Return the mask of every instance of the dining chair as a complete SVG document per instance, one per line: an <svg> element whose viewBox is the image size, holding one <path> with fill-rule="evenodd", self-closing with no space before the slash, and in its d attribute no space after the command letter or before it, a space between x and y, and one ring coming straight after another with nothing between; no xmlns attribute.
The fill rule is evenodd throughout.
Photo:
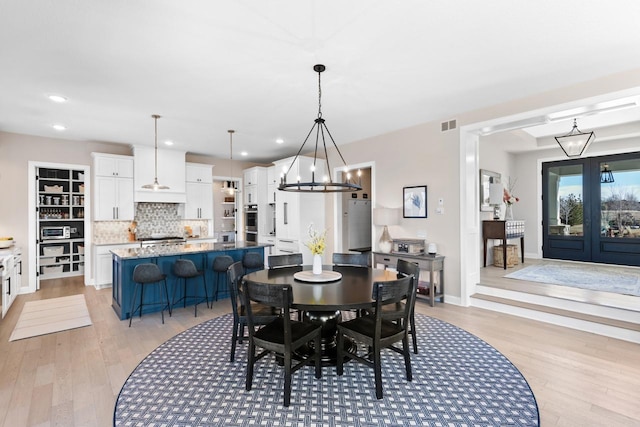
<svg viewBox="0 0 640 427"><path fill-rule="evenodd" d="M301 253L291 253L293 254L273 255L268 255L268 265L270 269L284 267L301 266L303 263L303 257Z"/></svg>
<svg viewBox="0 0 640 427"><path fill-rule="evenodd" d="M129 322L129 327L131 327L133 315L139 309L139 316L141 319L144 305L162 305L161 314L163 325L164 323L164 306L168 308L170 317L172 312L169 300L168 290L166 280L166 276L156 264L152 263L143 263L135 266L133 273L133 279L135 286L131 299L130 315ZM161 288L159 294L166 298L166 301L143 303L144 288L151 284L160 284ZM134 308L138 288L140 288L140 301L138 306Z"/></svg>
<svg viewBox="0 0 640 427"><path fill-rule="evenodd" d="M392 320L399 321L403 317L405 309L405 303L401 302L396 303L383 306L383 317L388 320ZM412 276L417 286L420 269L417 263L410 262L400 259L397 262L396 270L400 273ZM417 338L415 330L415 317L414 313L415 307L415 298L414 298L409 321L409 329L408 333L412 336L413 352L418 355ZM365 310L365 313L369 313L373 310Z"/></svg>
<svg viewBox="0 0 640 427"><path fill-rule="evenodd" d="M412 381L412 375L408 335L408 326L412 303L415 298L416 286L412 276L403 275L401 279L383 282L374 282L372 297L375 301L373 313L338 324L337 357L336 371L339 376L343 375L345 359L356 361L374 369L376 394L377 399L383 399L381 360L381 349L388 348L403 355L407 381ZM383 306L394 304L404 301L404 314L400 322L384 319ZM363 344L369 350L366 354L360 355L356 352L345 351L344 346L345 336L350 337L355 341ZM402 350L393 344L402 341Z"/></svg>
<svg viewBox="0 0 640 427"><path fill-rule="evenodd" d="M248 338L245 334L245 328L248 324L247 312L244 303L244 299L242 295L242 289L243 263L239 261L230 265L227 271L228 285L233 316L233 325L231 347L230 362L234 361L237 341L242 342L244 338ZM253 303L252 310L254 317L254 325L264 325L275 319L278 315L273 307L261 304Z"/></svg>
<svg viewBox="0 0 640 427"><path fill-rule="evenodd" d="M366 252L364 253L333 253L332 257L332 261L334 265L347 266L352 266L371 267L371 257L370 253Z"/></svg>
<svg viewBox="0 0 640 427"><path fill-rule="evenodd" d="M399 259L397 263L396 270L401 273L413 276L417 291L417 287L420 269L417 263L409 262L402 259ZM399 302L394 305L387 305L383 307L383 314L384 318L393 320L402 318L405 310L404 303ZM418 355L417 338L415 324L415 313L414 315L416 297L414 298L412 303L409 321L410 327L408 333L412 336L413 352Z"/></svg>
<svg viewBox="0 0 640 427"><path fill-rule="evenodd" d="M246 378L246 391L252 390L254 366L257 361L272 353L276 356L274 362L281 360L284 365L284 395L283 404L286 408L290 404L291 390L291 375L299 369L308 364L315 364L315 377L319 379L322 375L321 362L321 326L316 324L292 320L290 313L290 307L293 301L292 287L288 285L278 285L253 282L247 279L243 286L249 333L249 345ZM254 312L252 302L273 306L281 310L282 315L260 328L256 330L258 318ZM293 352L306 345L312 340L314 345L307 347L313 352L307 356L295 355L302 358L293 365ZM256 355L256 347L260 347L264 350Z"/></svg>
<svg viewBox="0 0 640 427"><path fill-rule="evenodd" d="M371 258L370 253L333 253L332 257L332 261L335 266L348 267L371 267ZM363 310L359 309L352 309L347 311L359 316L363 314Z"/></svg>

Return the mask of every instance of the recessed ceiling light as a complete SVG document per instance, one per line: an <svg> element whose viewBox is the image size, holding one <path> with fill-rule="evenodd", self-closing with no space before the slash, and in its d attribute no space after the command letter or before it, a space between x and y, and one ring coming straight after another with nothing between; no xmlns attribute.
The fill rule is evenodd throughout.
<svg viewBox="0 0 640 427"><path fill-rule="evenodd" d="M51 126L58 131L62 131L66 130L66 126L59 124L55 124Z"/></svg>
<svg viewBox="0 0 640 427"><path fill-rule="evenodd" d="M62 103L67 101L67 98L60 95L49 95L48 98L52 101L58 103Z"/></svg>
<svg viewBox="0 0 640 427"><path fill-rule="evenodd" d="M170 146L174 145L174 142L170 140L166 140L164 143L165 145Z"/></svg>
<svg viewBox="0 0 640 427"><path fill-rule="evenodd" d="M247 156L248 154L248 152L244 151L243 150L240 154L243 156Z"/></svg>
<svg viewBox="0 0 640 427"><path fill-rule="evenodd" d="M280 144L284 143L284 140L281 138L277 138L275 142L278 144Z"/></svg>

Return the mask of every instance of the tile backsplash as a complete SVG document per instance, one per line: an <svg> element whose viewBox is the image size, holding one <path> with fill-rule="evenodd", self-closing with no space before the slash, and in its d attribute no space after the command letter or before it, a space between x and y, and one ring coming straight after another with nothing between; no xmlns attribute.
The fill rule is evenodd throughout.
<svg viewBox="0 0 640 427"><path fill-rule="evenodd" d="M209 220L184 220L180 217L179 204L173 203L144 203L140 202L135 205L136 239L149 238L153 232L170 236L184 236L185 226L191 226L194 235L204 237L208 236ZM129 240L129 230L132 225L131 221L99 221L94 223L93 234L95 243L114 243L125 242Z"/></svg>
<svg viewBox="0 0 640 427"><path fill-rule="evenodd" d="M135 211L135 220L137 224L137 238L146 238L155 233L162 234L169 236L184 236L184 227L178 212L178 203L137 203Z"/></svg>

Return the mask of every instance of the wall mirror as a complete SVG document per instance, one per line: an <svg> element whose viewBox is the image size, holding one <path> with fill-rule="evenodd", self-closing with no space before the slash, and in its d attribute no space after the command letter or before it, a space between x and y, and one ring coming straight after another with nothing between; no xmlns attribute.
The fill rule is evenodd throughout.
<svg viewBox="0 0 640 427"><path fill-rule="evenodd" d="M480 211L493 211L493 208L490 204L490 191L489 191L491 183L501 183L501 176L499 173L483 169L480 169Z"/></svg>

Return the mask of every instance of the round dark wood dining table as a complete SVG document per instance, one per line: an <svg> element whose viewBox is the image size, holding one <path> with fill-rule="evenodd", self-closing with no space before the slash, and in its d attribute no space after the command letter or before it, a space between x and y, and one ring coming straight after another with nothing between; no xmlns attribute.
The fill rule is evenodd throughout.
<svg viewBox="0 0 640 427"><path fill-rule="evenodd" d="M294 277L295 273L305 270L313 270L311 265L260 270L250 273L243 277L244 281L275 285L291 284L293 295L292 307L303 311L303 321L317 323L322 325L322 359L324 365L335 365L336 361L337 324L342 320L342 310L357 310L371 308L373 304L372 291L374 282L395 280L399 277L398 273L392 270L360 267L324 265L322 271L335 271L341 273L342 277L335 281L317 283L298 280ZM355 351L355 346L350 340L345 340L345 347L347 351Z"/></svg>

